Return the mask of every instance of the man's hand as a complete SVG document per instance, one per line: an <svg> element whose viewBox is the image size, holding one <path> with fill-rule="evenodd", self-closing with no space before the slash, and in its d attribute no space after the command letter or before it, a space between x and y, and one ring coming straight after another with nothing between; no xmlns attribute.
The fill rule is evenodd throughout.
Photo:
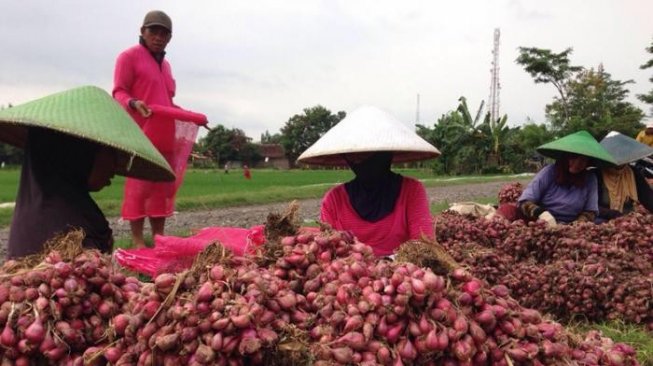
<svg viewBox="0 0 653 366"><path fill-rule="evenodd" d="M544 211L538 216L538 220L542 220L542 221L546 222L547 226L552 227L558 226L557 225L557 223L555 219L548 211Z"/></svg>
<svg viewBox="0 0 653 366"><path fill-rule="evenodd" d="M149 117L152 113L152 112L149 108L143 101L139 100L132 100L134 101L130 101L130 107L137 111L141 116L145 118Z"/></svg>

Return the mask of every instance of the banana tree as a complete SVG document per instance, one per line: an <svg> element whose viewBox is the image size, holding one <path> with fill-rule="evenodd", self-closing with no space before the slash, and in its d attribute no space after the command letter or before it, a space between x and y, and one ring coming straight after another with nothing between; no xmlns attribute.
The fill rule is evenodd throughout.
<svg viewBox="0 0 653 366"><path fill-rule="evenodd" d="M510 129L507 125L507 114L495 121L491 121L489 113L486 116L484 123L491 138L491 143L490 158L487 160L491 160L493 164L495 160L497 165L501 165L502 161L501 156L501 149L506 139Z"/></svg>

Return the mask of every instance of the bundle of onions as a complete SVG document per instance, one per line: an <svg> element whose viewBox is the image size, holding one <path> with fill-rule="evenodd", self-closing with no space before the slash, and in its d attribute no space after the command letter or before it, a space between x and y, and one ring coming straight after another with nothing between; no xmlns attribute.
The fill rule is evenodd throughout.
<svg viewBox="0 0 653 366"><path fill-rule="evenodd" d="M30 270L4 274L0 283L0 343L2 347L1 357L4 364L27 365L35 361L50 364L80 364L84 355L89 349L102 348L115 339L110 320L126 308L130 299L140 292L141 283L133 277L127 277L113 268L110 258L94 250L86 250L69 261L63 260L59 252L51 251L40 264ZM12 266L8 263L5 268Z"/></svg>

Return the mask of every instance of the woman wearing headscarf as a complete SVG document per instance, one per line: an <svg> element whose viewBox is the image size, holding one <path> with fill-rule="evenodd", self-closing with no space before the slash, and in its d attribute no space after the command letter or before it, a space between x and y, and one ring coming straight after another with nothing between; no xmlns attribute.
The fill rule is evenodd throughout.
<svg viewBox="0 0 653 366"><path fill-rule="evenodd" d="M307 164L334 166L347 166L355 173L355 178L328 191L323 198L321 208L321 221L330 224L334 229L351 231L360 241L371 246L377 256L391 256L399 245L409 240L424 237L434 239L434 228L427 195L423 185L417 180L394 173L391 169L392 163L414 161L435 158L441 154L438 150L420 137L391 115L375 107L363 107L356 110L331 129L299 157L298 161Z"/></svg>
<svg viewBox="0 0 653 366"><path fill-rule="evenodd" d="M598 182L598 199L599 211L597 222L603 222L634 211L636 203L641 203L649 212L653 212L653 191L642 174L636 169L631 168L628 164L653 154L652 148L616 131L612 131L601 141L601 145L612 155L618 166L597 169L596 174Z"/></svg>
<svg viewBox="0 0 653 366"><path fill-rule="evenodd" d="M113 243L112 232L104 215L90 195L108 185L114 174L136 176L144 179L173 180L174 175L163 158L115 101L104 91L95 87L83 87L48 96L22 105L0 111L0 140L24 148L25 152L18 192L8 242L8 257L13 258L40 252L45 242L57 234L80 228L85 232L83 246L110 253Z"/></svg>
<svg viewBox="0 0 653 366"><path fill-rule="evenodd" d="M57 233L73 227L83 229L86 235L83 241L84 246L95 248L109 253L113 244L112 232L103 214L90 195L90 191L98 191L109 184L114 172L114 157L111 150L100 149L100 145L60 133L40 128L29 128L18 193L9 238L8 257L18 257L37 252L41 249L43 243Z"/></svg>
<svg viewBox="0 0 653 366"><path fill-rule="evenodd" d="M586 131L579 131L538 147L537 151L542 155L555 159L555 163L546 166L539 171L523 192L518 201L520 212L528 220L544 220L549 226L554 226L559 222L565 223L578 222L593 222L598 212L598 194L596 177L586 169L590 164L594 165L598 163L614 165L614 161L607 151Z"/></svg>

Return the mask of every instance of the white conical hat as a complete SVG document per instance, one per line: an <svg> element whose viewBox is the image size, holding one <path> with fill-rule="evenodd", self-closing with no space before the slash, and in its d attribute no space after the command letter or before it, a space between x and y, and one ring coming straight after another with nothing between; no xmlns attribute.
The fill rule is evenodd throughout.
<svg viewBox="0 0 653 366"><path fill-rule="evenodd" d="M400 121L388 113L378 108L370 106L365 106L357 109L348 115L299 156L298 161L307 164L339 166L346 166L347 162L342 158L342 154L363 152L386 151L394 152L393 163L405 162L430 159L440 155L440 151L422 138Z"/></svg>

